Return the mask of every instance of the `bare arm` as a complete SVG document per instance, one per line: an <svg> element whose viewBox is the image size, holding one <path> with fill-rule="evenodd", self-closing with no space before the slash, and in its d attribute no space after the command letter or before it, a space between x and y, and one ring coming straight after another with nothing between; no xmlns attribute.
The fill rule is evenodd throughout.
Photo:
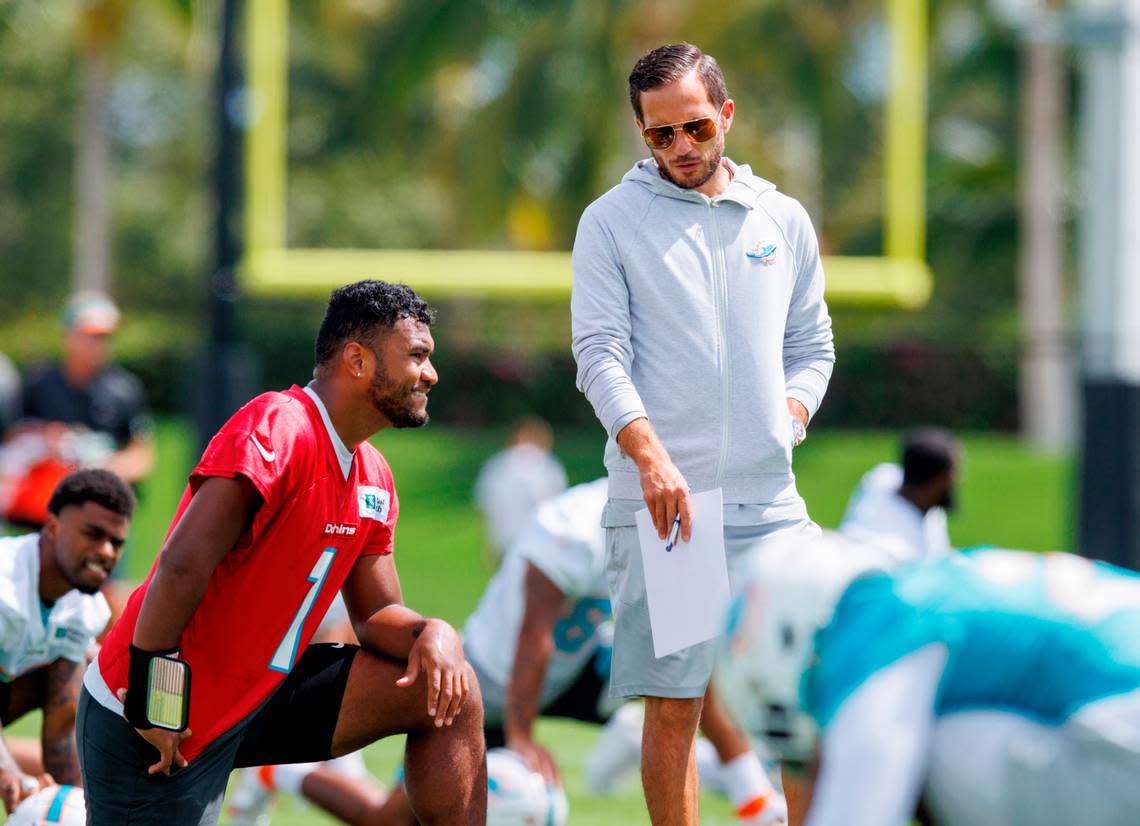
<svg viewBox="0 0 1140 826"><path fill-rule="evenodd" d="M15 758L10 751L4 738L2 728L0 728L0 777L11 774L20 774L21 772Z"/></svg>
<svg viewBox="0 0 1140 826"><path fill-rule="evenodd" d="M470 688L472 678L464 656L460 637L449 624L438 619L428 619L403 605L400 585L392 554L362 556L354 565L342 589L342 593L357 636L363 647L382 656L407 660L408 669L396 684L402 687L413 685L422 671L429 680L427 714L436 718L436 726L450 725L461 709Z"/></svg>
<svg viewBox="0 0 1140 826"><path fill-rule="evenodd" d="M564 593L532 563L528 562L524 584L525 606L517 641L510 680L507 687L504 714L504 727L507 747L521 755L531 768L541 773L551 782L560 783L557 764L547 750L533 741L533 724L539 713L539 702L550 658L554 649L552 632L563 605Z"/></svg>
<svg viewBox="0 0 1140 826"><path fill-rule="evenodd" d="M660 538L664 540L672 526L675 517L680 513L681 521L681 536L687 542L691 536L691 504L687 482L672 460L647 418L638 418L626 425L617 435L616 440L619 446L639 467L644 498Z"/></svg>
<svg viewBox="0 0 1140 826"><path fill-rule="evenodd" d="M932 643L876 672L845 700L821 737L820 761L814 784L807 826L843 823L852 826L904 826L910 823L916 810L930 756L930 746L935 723L935 703L947 656L945 645Z"/></svg>
<svg viewBox="0 0 1140 826"><path fill-rule="evenodd" d="M0 731L0 800L9 814L14 810L21 800L37 791L46 782L46 778L36 778L24 773L13 756Z"/></svg>
<svg viewBox="0 0 1140 826"><path fill-rule="evenodd" d="M155 451L153 439L148 436L134 438L120 450L109 456L104 464L105 468L115 473L129 483L135 483L144 479L152 470L155 459Z"/></svg>
<svg viewBox="0 0 1140 826"><path fill-rule="evenodd" d="M62 658L47 667L46 682L41 739L44 771L61 784L81 785L80 773L75 744L75 719L79 695L82 685L84 665Z"/></svg>
<svg viewBox="0 0 1140 826"><path fill-rule="evenodd" d="M146 652L179 648L182 633L202 600L215 567L234 546L260 506L261 499L251 481L240 476L235 478L213 477L204 480L164 546L142 604L134 632L133 645ZM189 729L180 733L157 728L135 730L160 752L159 760L147 769L150 774L161 772L169 774L171 765L186 766L186 761L177 746L192 733ZM118 699L126 700L124 690Z"/></svg>
<svg viewBox="0 0 1140 826"><path fill-rule="evenodd" d="M233 478L213 477L204 480L163 548L157 567L141 607L134 634L133 645L145 650L177 649L182 634L205 594L211 576L218 563L234 546L260 506L260 496L251 482L241 476Z"/></svg>
<svg viewBox="0 0 1140 826"><path fill-rule="evenodd" d="M403 605L402 592L393 555L363 555L356 562L342 588L342 592L354 630L362 646L384 656L407 659L413 644L423 632L427 619Z"/></svg>

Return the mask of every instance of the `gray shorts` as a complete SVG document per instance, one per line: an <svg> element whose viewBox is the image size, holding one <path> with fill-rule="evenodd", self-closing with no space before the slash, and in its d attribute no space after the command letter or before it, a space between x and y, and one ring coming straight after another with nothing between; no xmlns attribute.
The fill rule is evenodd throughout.
<svg viewBox="0 0 1140 826"><path fill-rule="evenodd" d="M718 640L710 640L660 658L654 656L640 545L633 515L634 508L623 500L611 500L603 517L607 543L606 574L613 610L614 634L610 697L647 696L673 698L695 698L703 696L713 671ZM749 548L758 541L802 531L806 536L818 535L821 531L807 516L801 505L785 518L749 525L725 525L725 543L730 584L735 592L738 570Z"/></svg>

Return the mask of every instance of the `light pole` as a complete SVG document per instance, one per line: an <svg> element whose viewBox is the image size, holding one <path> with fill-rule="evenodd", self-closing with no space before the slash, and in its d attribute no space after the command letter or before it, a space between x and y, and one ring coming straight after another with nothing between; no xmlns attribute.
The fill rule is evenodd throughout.
<svg viewBox="0 0 1140 826"><path fill-rule="evenodd" d="M239 293L236 276L241 254L241 241L238 231L242 200L239 114L235 108L242 85L239 57L237 51L237 24L239 0L221 0L219 65L214 98L215 146L212 171L213 207L213 265L208 277L208 341L201 378L202 393L198 400L197 421L200 446L204 448L207 442L241 402L241 362L238 351L235 306Z"/></svg>
<svg viewBox="0 0 1140 826"><path fill-rule="evenodd" d="M1140 0L1085 0L1081 11L1097 16L1088 19L1084 38L1084 110L1082 114L1082 156L1084 202L1080 242L1081 280L1081 359L1083 403L1083 451L1080 476L1079 548L1082 554L1140 570Z"/></svg>

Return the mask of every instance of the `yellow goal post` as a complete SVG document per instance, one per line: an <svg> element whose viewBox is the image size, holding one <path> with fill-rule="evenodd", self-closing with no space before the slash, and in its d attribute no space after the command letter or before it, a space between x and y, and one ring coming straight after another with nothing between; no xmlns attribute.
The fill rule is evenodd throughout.
<svg viewBox="0 0 1140 826"><path fill-rule="evenodd" d="M245 172L244 257L241 268L242 286L256 295L323 295L346 280L371 277L406 282L425 295L438 297L475 295L511 299L565 299L570 293L572 277L569 252L473 250L290 248L286 239L288 55L288 0L249 0L246 27L247 77L251 114L245 137ZM884 0L891 45L884 146L884 254L880 256L828 256L824 258L829 302L917 309L928 301L934 281L924 258L925 228L927 43L927 0Z"/></svg>

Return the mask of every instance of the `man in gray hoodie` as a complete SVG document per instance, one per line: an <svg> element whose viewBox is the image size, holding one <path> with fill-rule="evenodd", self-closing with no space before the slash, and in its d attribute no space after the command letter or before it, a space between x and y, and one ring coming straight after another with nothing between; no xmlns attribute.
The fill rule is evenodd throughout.
<svg viewBox="0 0 1140 826"><path fill-rule="evenodd" d="M817 532L795 487L790 455L823 398L835 358L817 240L803 206L722 153L735 111L716 60L689 44L662 46L639 59L630 76L630 96L637 125L653 155L631 168L619 184L589 206L581 218L573 252L572 328L578 387L587 396L609 437L605 453L610 495L602 520L607 529L607 568L615 621L612 693L646 697L642 774L649 813L654 824L696 824L697 782L692 750L704 694L712 672L715 642L703 643L659 659L654 657L634 512L647 505L662 541L679 517L681 539L691 535L690 494L721 487L730 573L744 548L776 534Z"/></svg>

